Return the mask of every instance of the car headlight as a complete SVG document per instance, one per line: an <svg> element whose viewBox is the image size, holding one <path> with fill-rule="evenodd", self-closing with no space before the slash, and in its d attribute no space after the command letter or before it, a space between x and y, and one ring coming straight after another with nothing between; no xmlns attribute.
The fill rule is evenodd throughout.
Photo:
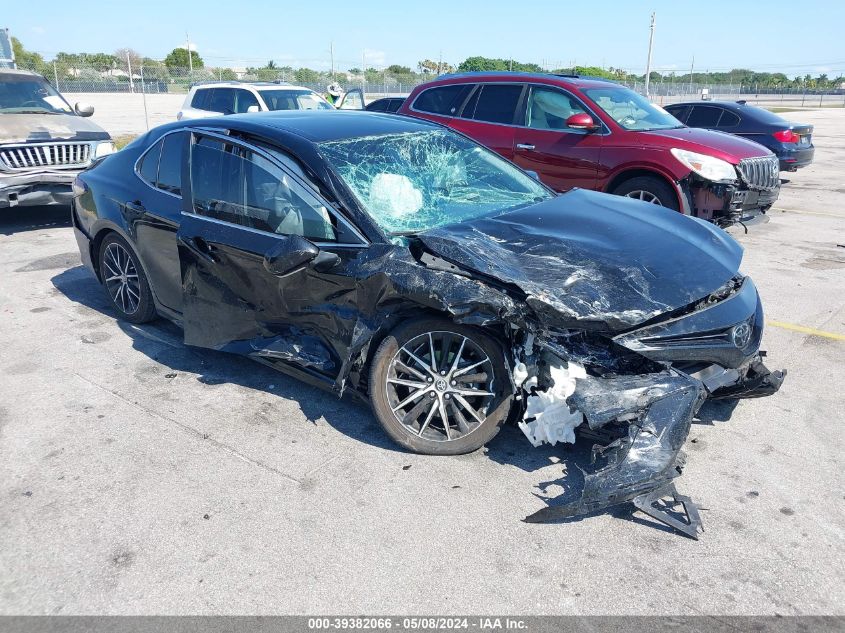
<svg viewBox="0 0 845 633"><path fill-rule="evenodd" d="M723 160L707 155L677 148L672 148L670 153L685 166L705 179L713 181L736 180L737 176L736 171L733 165Z"/></svg>
<svg viewBox="0 0 845 633"><path fill-rule="evenodd" d="M102 141L97 144L95 148L94 155L94 159L100 158L106 156L115 152L115 147L113 141Z"/></svg>

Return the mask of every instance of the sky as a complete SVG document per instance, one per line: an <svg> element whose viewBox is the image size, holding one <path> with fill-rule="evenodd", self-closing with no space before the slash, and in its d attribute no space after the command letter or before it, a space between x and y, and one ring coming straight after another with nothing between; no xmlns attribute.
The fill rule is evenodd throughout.
<svg viewBox="0 0 845 633"><path fill-rule="evenodd" d="M162 59L173 47L186 45L186 33L208 66L261 66L272 59L276 64L328 69L333 46L336 70L360 67L363 59L368 67L398 64L415 68L418 61L427 58L457 64L471 55L508 58L553 68L586 65L621 68L641 74L646 66L650 13L657 13L652 69L688 73L694 57L695 71L720 71L738 67L794 75L812 74L845 75L845 47L841 33L845 18L845 3L840 0L790 2L786 0L747 1L615 0L573 2L536 0L532 3L496 0L469 2L434 0L403 2L399 0L346 1L322 0L301 2L254 0L220 3L213 0L141 1L43 0L35 5L19 0L4 0L0 20L30 50L35 50L49 59L57 52L108 52L129 47L148 57Z"/></svg>

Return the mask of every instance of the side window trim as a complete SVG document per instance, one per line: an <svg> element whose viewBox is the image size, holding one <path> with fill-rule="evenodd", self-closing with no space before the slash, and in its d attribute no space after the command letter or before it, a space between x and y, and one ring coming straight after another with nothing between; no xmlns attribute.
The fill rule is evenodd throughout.
<svg viewBox="0 0 845 633"><path fill-rule="evenodd" d="M169 131L159 137L156 142L144 151L134 163L133 170L136 176L146 185L155 191L181 200L184 196L167 191L156 186L158 180L158 176L161 156L164 146L164 140L167 136L185 131L183 128ZM141 176L140 169L141 165L145 158L158 146L158 156L156 160L156 183L151 183Z"/></svg>
<svg viewBox="0 0 845 633"><path fill-rule="evenodd" d="M197 137L207 137L216 139L243 150L251 151L261 156L283 172L317 201L325 207L326 211L361 241L359 242L323 242L311 240L316 246L335 247L368 247L370 243L359 229L320 194L314 191L313 187L296 175L274 156L260 147L225 134L201 128L183 128L191 134L189 146L189 162L193 154L193 146L197 141ZM191 204L183 207L182 214L245 229L262 234L281 238L286 236L206 216L195 213ZM189 184L191 198L193 198L192 184ZM186 188L183 183L183 193ZM185 208L192 208L186 212Z"/></svg>
<svg viewBox="0 0 845 633"><path fill-rule="evenodd" d="M740 125L741 121L741 117L734 112L725 108L721 108L721 113L719 119L717 123L717 127L736 127ZM723 122L727 117L727 119L723 124Z"/></svg>

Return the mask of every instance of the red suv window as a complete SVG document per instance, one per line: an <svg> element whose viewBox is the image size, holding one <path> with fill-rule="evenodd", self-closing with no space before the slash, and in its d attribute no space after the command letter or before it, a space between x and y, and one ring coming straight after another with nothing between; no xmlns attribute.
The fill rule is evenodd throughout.
<svg viewBox="0 0 845 633"><path fill-rule="evenodd" d="M523 84L485 84L480 87L480 92L473 112L464 112L465 118L472 118L476 120L495 123L510 124L514 123L515 118L523 90Z"/></svg>
<svg viewBox="0 0 845 633"><path fill-rule="evenodd" d="M424 112L446 116L456 116L467 95L474 86L474 84L456 84L446 86L436 87L423 91L416 99L413 105L413 109Z"/></svg>

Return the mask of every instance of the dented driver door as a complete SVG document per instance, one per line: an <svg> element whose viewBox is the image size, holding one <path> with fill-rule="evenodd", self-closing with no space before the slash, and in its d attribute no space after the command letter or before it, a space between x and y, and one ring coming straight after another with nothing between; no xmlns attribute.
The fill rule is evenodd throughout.
<svg viewBox="0 0 845 633"><path fill-rule="evenodd" d="M335 302L349 301L356 285L346 270L366 245L356 239L355 232L305 185L262 150L217 135L195 135L191 147L191 213L184 213L177 237L182 278L184 343L251 356L271 363L288 365L329 380L337 376L342 364L341 354L352 337L338 320Z"/></svg>

